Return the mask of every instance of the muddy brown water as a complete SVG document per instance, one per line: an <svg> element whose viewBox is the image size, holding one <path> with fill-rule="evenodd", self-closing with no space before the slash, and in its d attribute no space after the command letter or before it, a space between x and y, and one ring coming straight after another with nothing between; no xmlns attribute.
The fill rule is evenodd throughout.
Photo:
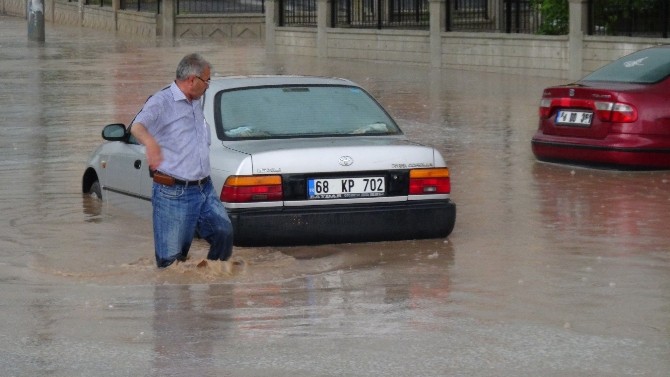
<svg viewBox="0 0 670 377"><path fill-rule="evenodd" d="M0 210L3 224L0 228L0 375L5 376L528 376L668 376L670 364L670 173L608 171L538 163L531 154L529 141L536 126L538 98L543 87L559 82L549 79L479 72L432 70L425 67L266 54L260 42L135 40L100 31L47 24L45 44L28 43L24 19L0 17ZM171 81L178 59L193 51L202 52L219 75L269 73L306 74L346 77L363 85L391 112L411 139L436 146L447 157L452 173L452 196L458 207L457 225L449 239L275 248L235 248L233 260L196 268L208 246L196 240L188 262L161 272L154 267L150 216L145 209L99 202L79 192L86 158L101 141L100 130L106 123L129 121L147 96Z"/></svg>

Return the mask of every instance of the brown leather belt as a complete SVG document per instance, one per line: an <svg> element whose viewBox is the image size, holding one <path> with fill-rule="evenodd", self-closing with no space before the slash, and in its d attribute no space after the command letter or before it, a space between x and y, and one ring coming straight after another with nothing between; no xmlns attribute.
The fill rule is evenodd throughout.
<svg viewBox="0 0 670 377"><path fill-rule="evenodd" d="M171 186L178 185L187 187L190 186L200 186L210 181L210 177L208 176L199 180L190 181L186 181L178 179L158 171L153 172L153 181L159 184L167 186Z"/></svg>

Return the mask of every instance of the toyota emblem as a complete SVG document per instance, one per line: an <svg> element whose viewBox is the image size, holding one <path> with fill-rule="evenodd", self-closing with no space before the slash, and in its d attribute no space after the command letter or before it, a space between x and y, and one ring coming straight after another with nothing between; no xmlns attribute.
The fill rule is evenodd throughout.
<svg viewBox="0 0 670 377"><path fill-rule="evenodd" d="M341 156L339 159L339 164L343 166L349 166L353 164L353 158L349 156Z"/></svg>

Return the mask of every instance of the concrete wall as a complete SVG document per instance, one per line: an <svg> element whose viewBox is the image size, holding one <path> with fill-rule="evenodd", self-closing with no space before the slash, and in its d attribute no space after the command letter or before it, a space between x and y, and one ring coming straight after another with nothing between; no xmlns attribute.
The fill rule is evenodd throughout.
<svg viewBox="0 0 670 377"><path fill-rule="evenodd" d="M328 26L329 15L320 18L317 28L277 27L277 0L266 0L266 13L271 20L266 21L266 46L269 52L330 58L357 59L428 65L434 67L529 75L574 80L615 59L637 50L659 44L670 43L669 39L589 36L584 32L586 23L586 0L570 0L570 18L571 26L569 35L557 36L530 35L526 34L444 32L445 0L430 0L431 24L429 31L383 29L379 30L332 28ZM317 0L317 7L330 7L330 0Z"/></svg>
<svg viewBox="0 0 670 377"><path fill-rule="evenodd" d="M80 26L113 32L116 31L116 21L115 12L111 7L89 6L84 6L81 13L81 22ZM59 8L60 4L56 2L56 8Z"/></svg>
<svg viewBox="0 0 670 377"><path fill-rule="evenodd" d="M26 0L0 0L0 11L4 14L8 15L13 16L27 17L27 4Z"/></svg>
<svg viewBox="0 0 670 377"><path fill-rule="evenodd" d="M318 0L318 27L277 27L278 13L277 0L266 0L266 16L257 14L212 15L174 15L174 3L163 3L163 14L118 10L119 0L114 0L112 7L87 6L80 0L73 2L62 0L45 0L45 20L56 23L102 29L129 35L152 37L156 36L219 39L234 38L265 39L267 50L272 53L332 58L368 60L426 65L438 68L447 68L551 77L561 79L576 79L617 58L640 49L658 44L670 43L667 39L589 36L585 34L586 0L570 0L570 34L563 36L546 36L521 34L444 32L445 0L430 0L431 22L430 31L382 29L376 30L329 27L330 17L330 0ZM26 17L27 0L0 0L0 12L9 15Z"/></svg>
<svg viewBox="0 0 670 377"><path fill-rule="evenodd" d="M539 36L520 34L483 33L441 33L442 49L441 67L448 68L492 72L563 78L567 76L569 52L567 44L568 36Z"/></svg>
<svg viewBox="0 0 670 377"><path fill-rule="evenodd" d="M46 1L45 11L45 20L58 24L73 26L78 26L82 24L82 16L83 12L80 12L79 3L77 2L60 2L56 3L53 1Z"/></svg>
<svg viewBox="0 0 670 377"><path fill-rule="evenodd" d="M389 61L407 63L414 63L418 62L425 63L430 62L431 51L428 31L405 30L366 30L344 29L332 29L327 32L327 56L335 58L370 60L381 61Z"/></svg>
<svg viewBox="0 0 670 377"><path fill-rule="evenodd" d="M311 56L317 56L317 29L313 28L288 28L275 29L276 34L272 40L275 42L271 45L277 50L284 54ZM266 42L269 40L266 36Z"/></svg>
<svg viewBox="0 0 670 377"><path fill-rule="evenodd" d="M158 28L158 22L157 15L153 13L122 10L116 11L116 29L120 34L127 35L131 35L141 37L154 37L160 34Z"/></svg>
<svg viewBox="0 0 670 377"><path fill-rule="evenodd" d="M241 14L231 14L229 15L201 15L197 16L187 15L177 15L175 25L176 28L175 37L194 37L214 39L263 39L265 34L265 19L263 15Z"/></svg>
<svg viewBox="0 0 670 377"><path fill-rule="evenodd" d="M162 14L124 10L119 10L119 0L113 0L113 6L85 5L83 0L69 2L65 0L43 0L45 7L45 21L60 24L85 27L116 32L122 34L143 37L154 37L158 36L218 39L228 38L243 39L265 39L265 16L261 14L200 14L178 15L174 14L175 5L163 3ZM27 0L0 0L0 13L7 15L27 18Z"/></svg>
<svg viewBox="0 0 670 377"><path fill-rule="evenodd" d="M439 67L459 69L565 78L568 73L568 36L540 36L517 34L485 33L441 33L440 38ZM431 65L433 52L428 31L388 30L328 29L325 34L325 57L332 58L368 60L426 65ZM274 31L274 52L280 54L318 56L317 30L313 28L277 27ZM616 51L609 51L608 57L602 56L601 62L610 61L609 56L616 55ZM590 60L588 67L599 63L588 54Z"/></svg>

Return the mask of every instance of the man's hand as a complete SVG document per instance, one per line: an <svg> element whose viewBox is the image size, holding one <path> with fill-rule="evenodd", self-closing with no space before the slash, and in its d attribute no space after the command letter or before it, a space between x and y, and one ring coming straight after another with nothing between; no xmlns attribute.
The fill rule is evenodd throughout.
<svg viewBox="0 0 670 377"><path fill-rule="evenodd" d="M145 144L146 148L146 155L150 170L153 171L157 170L163 160L162 152L160 146L155 142L152 144Z"/></svg>
<svg viewBox="0 0 670 377"><path fill-rule="evenodd" d="M146 149L146 155L150 170L153 171L157 170L163 160L163 157L161 149L159 145L154 138L146 129L141 123L136 123L131 126L131 133L141 144L145 145Z"/></svg>

